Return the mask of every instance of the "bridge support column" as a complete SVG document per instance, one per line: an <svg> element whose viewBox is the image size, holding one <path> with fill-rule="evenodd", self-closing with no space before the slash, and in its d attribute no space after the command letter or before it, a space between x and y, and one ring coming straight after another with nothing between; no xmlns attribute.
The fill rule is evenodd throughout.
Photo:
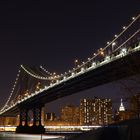
<svg viewBox="0 0 140 140"><path fill-rule="evenodd" d="M21 109L20 112L20 119L19 126L28 126L28 110L26 109Z"/></svg>
<svg viewBox="0 0 140 140"><path fill-rule="evenodd" d="M25 126L28 126L28 110L25 110Z"/></svg>
<svg viewBox="0 0 140 140"><path fill-rule="evenodd" d="M37 107L39 108L33 108L33 126L42 126L41 121L41 119L42 107Z"/></svg>
<svg viewBox="0 0 140 140"><path fill-rule="evenodd" d="M31 108L26 108L24 107L20 108L20 122L18 127L17 125L16 133L28 133L32 134L30 133L38 134L45 133L45 129L43 125L42 127L41 121L41 117L42 109L43 106L34 106ZM31 110L33 111L33 124L32 126L28 126L28 111Z"/></svg>
<svg viewBox="0 0 140 140"><path fill-rule="evenodd" d="M36 108L33 108L33 126L36 126Z"/></svg>

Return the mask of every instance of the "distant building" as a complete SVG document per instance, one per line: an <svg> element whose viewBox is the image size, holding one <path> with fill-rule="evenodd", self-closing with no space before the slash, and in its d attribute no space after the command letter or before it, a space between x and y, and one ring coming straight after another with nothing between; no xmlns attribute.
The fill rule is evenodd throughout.
<svg viewBox="0 0 140 140"><path fill-rule="evenodd" d="M56 117L55 113L46 113L46 119L45 117L46 121L53 121L57 118Z"/></svg>
<svg viewBox="0 0 140 140"><path fill-rule="evenodd" d="M126 120L128 120L130 117L129 111L126 110L123 104L123 100L121 99L120 105L118 110L116 114L115 115L115 120L116 122Z"/></svg>
<svg viewBox="0 0 140 140"><path fill-rule="evenodd" d="M80 124L83 125L102 125L112 123L112 103L111 99L104 99L95 98L91 99L82 99L80 102Z"/></svg>
<svg viewBox="0 0 140 140"><path fill-rule="evenodd" d="M5 124L5 117L0 117L0 126L4 126Z"/></svg>
<svg viewBox="0 0 140 140"><path fill-rule="evenodd" d="M121 98L120 106L116 114L115 115L115 120L116 122L121 121L132 119L134 115L134 114L135 113L130 110L126 110L123 104L123 100Z"/></svg>
<svg viewBox="0 0 140 140"><path fill-rule="evenodd" d="M56 114L53 112L49 113L46 113L45 118L45 125L50 126L55 126L56 124L56 127L59 123L59 120L57 120Z"/></svg>
<svg viewBox="0 0 140 140"><path fill-rule="evenodd" d="M134 115L135 113L134 118L140 118L140 94L137 94L133 96L130 98L130 111L134 113Z"/></svg>
<svg viewBox="0 0 140 140"><path fill-rule="evenodd" d="M0 117L0 126L17 126L17 120L18 122L17 118L18 117Z"/></svg>
<svg viewBox="0 0 140 140"><path fill-rule="evenodd" d="M115 119L116 122L121 121L128 120L132 118L133 114L130 110L126 110L124 111L118 111L116 115L116 121Z"/></svg>
<svg viewBox="0 0 140 140"><path fill-rule="evenodd" d="M121 103L119 109L119 111L125 111L125 108L123 104L122 100L121 98Z"/></svg>
<svg viewBox="0 0 140 140"><path fill-rule="evenodd" d="M61 114L60 118L61 122L65 123L63 124L72 125L79 125L80 121L80 112L79 107L72 105L68 105L61 108Z"/></svg>

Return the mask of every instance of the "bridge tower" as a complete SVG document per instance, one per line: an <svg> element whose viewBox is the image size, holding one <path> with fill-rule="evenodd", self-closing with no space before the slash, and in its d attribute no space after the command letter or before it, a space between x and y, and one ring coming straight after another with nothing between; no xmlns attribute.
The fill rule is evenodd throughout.
<svg viewBox="0 0 140 140"><path fill-rule="evenodd" d="M43 125L42 124L42 117L41 119L42 113L41 115L42 111L43 108L45 106L41 104L34 104L32 105L23 105L19 107L20 115L19 126L17 126L16 131L16 133L29 133L40 134L45 133L45 129ZM31 127L29 124L29 111L32 111L33 115L33 123Z"/></svg>

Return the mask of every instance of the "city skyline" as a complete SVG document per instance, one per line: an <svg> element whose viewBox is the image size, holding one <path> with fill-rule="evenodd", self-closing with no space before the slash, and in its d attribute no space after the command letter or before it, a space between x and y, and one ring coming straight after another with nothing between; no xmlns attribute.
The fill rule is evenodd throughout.
<svg viewBox="0 0 140 140"><path fill-rule="evenodd" d="M118 108L115 112L113 112L112 107L112 100L108 98L98 98L96 97L88 99L90 98L88 98L80 99L80 104L76 106L77 105L70 104L66 104L62 106L61 106L59 111L60 113L59 115L54 112L46 112L48 111L44 108L42 108L42 110L41 121L43 125L48 126L87 126L105 125L114 123L119 121L132 119L136 118L140 115L139 111L140 107L139 108L140 100L140 95L138 94L133 96L132 96L129 102L129 108L127 109L126 110L122 100L121 98L120 103L120 104ZM18 126L19 122L19 115L15 116L17 117L0 117L0 126ZM31 112L27 115L29 115L28 122L29 126L32 126L33 124L32 112Z"/></svg>
<svg viewBox="0 0 140 140"><path fill-rule="evenodd" d="M58 5L64 7L64 10L60 9L55 5L56 10L55 12L50 8L47 12L44 6L44 12L36 3L32 7L30 2L27 8L24 4L19 10L19 4L17 3L10 3L7 11L8 15L8 19L5 19L5 15L1 17L7 22L7 24L1 23L2 27L3 27L1 35L1 46L3 46L1 54L1 60L5 60L2 62L1 77L2 81L1 86L1 105L6 101L5 99L9 94L13 84L14 80L18 67L22 63L26 63L30 65L45 65L48 70L54 72L60 73L69 69L74 66L74 60L77 59L80 61L86 60L90 56L99 48L105 45L105 43L113 37L115 33L118 33L123 25L128 23L131 19L131 17L136 15L139 11L137 5L134 4L135 8L129 9L123 11L123 10L119 3L112 8L116 9L120 6L120 12L122 9L122 14L120 15L114 10L115 17L109 12L113 9L107 10L103 15L103 12L99 12L100 8L99 9L100 4L96 1L95 12L89 4L85 5L83 4L77 9L76 5L71 5L74 9L72 12L70 6L66 4L68 11L65 7L65 5ZM114 92L114 87L117 87L114 94L115 99L120 91L120 89L118 89L116 83L112 83L105 86L101 86L96 88L92 90L85 91L76 95L62 99L53 103L47 104L48 108L55 108L59 102L60 106L62 102L72 101L76 104L77 102L75 98L88 96L111 96L112 92ZM51 22L47 23L49 20L44 21L44 17L50 18ZM34 13L35 8L39 8L38 13ZM84 13L78 11L85 7ZM40 23L38 18L42 15L41 21L43 22ZM56 15L57 11L60 18L59 20ZM13 21L9 25L8 20ZM131 6L131 1L128 5L128 7ZM76 18L76 17L80 19L80 23ZM9 46L14 47L10 50ZM58 20L59 21L56 25L55 22ZM106 9L102 7L104 12ZM68 15L64 15L65 11ZM21 19L17 19L20 15ZM62 19L66 16L65 20ZM22 13L16 13L19 11ZM3 37L2 35L3 31L4 33ZM43 6L42 2L40 5ZM96 33L93 35L94 31ZM9 59L4 59L6 57ZM103 31L103 34L100 33ZM6 4L3 6L7 6ZM88 8L90 9L88 12ZM53 16L55 17L53 20ZM122 96L121 94L119 98ZM97 27L98 29L94 28ZM45 31L42 30L45 29Z"/></svg>

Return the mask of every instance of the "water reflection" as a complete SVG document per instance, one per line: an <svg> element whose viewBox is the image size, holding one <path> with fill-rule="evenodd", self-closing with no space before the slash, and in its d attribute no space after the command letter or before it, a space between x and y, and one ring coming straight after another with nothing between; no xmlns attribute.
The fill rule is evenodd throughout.
<svg viewBox="0 0 140 140"><path fill-rule="evenodd" d="M53 139L58 140L62 140L65 138L63 136L59 136L47 135L30 135L22 134L8 133L2 132L4 133L0 133L0 140L53 140Z"/></svg>

